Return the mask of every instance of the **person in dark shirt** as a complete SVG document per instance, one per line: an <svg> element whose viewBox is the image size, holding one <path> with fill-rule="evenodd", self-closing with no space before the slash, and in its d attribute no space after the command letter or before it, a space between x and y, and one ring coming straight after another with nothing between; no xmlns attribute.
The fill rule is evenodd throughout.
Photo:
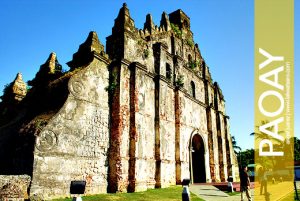
<svg viewBox="0 0 300 201"><path fill-rule="evenodd" d="M247 172L247 166L244 166L241 171L240 174L240 183L241 199L243 201L244 199L244 192L245 192L248 199L248 201L251 201L252 200L250 192L250 181L249 176Z"/></svg>
<svg viewBox="0 0 300 201"><path fill-rule="evenodd" d="M258 175L260 183L260 194L261 196L264 189L264 194L267 195L267 178L266 169L264 167L260 167L259 172L258 170Z"/></svg>

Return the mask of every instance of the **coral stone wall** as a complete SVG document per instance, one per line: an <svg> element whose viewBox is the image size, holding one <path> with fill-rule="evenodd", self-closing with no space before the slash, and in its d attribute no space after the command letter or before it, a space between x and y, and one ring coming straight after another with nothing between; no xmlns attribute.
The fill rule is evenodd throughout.
<svg viewBox="0 0 300 201"><path fill-rule="evenodd" d="M155 187L155 124L154 120L155 116L155 86L153 81L153 77L151 77L141 70L136 69L134 99L135 97L135 108L136 106L135 115L136 137L135 153L136 161L135 167L136 171L135 175L136 177L136 189L137 191Z"/></svg>
<svg viewBox="0 0 300 201"><path fill-rule="evenodd" d="M207 181L210 181L210 173L208 159L209 155L208 144L208 139L207 122L206 111L205 107L201 106L196 100L184 93L180 92L180 106L182 111L181 116L181 131L180 129L181 137L181 144L180 150L181 148L182 170L182 178L190 178L190 170L189 165L190 161L191 141L193 134L200 134L204 142L204 155L205 161L199 161L199 163L205 163L205 172L201 173L206 175Z"/></svg>
<svg viewBox="0 0 300 201"><path fill-rule="evenodd" d="M86 194L91 194L140 191L158 187L167 187L171 185L178 184L185 178L193 178L194 173L193 166L200 167L201 171L196 174L201 174L202 182L212 182L225 181L230 173L234 176L236 165L236 161L233 153L228 118L225 113L225 102L222 92L217 83L212 81L209 69L201 55L198 47L193 40L193 34L190 30L189 18L179 9L168 16L163 13L160 27L154 25L151 15L147 15L143 31L136 29L126 4L122 5L111 34L107 39L106 47L108 56L104 51L104 46L100 44L96 32L91 32L85 43L80 46L78 52L73 55L73 60L68 63L73 73L68 83L69 95L63 106L40 132L36 138L34 153L33 175L30 194L36 194L46 199L69 196L71 180L86 180ZM194 135L197 143L197 153L193 155L194 150L193 139Z"/></svg>
<svg viewBox="0 0 300 201"><path fill-rule="evenodd" d="M160 81L160 96L159 103L160 111L159 109L160 127L160 137L161 143L160 147L161 155L161 186L163 187L172 185L176 184L175 171L175 159L174 155L175 151L175 112L174 108L175 108L174 92L172 88L170 88L166 82Z"/></svg>
<svg viewBox="0 0 300 201"><path fill-rule="evenodd" d="M34 160L34 167L33 178L30 193L40 195L45 199L69 195L70 186L71 180L83 180L87 181L86 192L88 194L105 193L107 186L107 151L109 147L109 113L108 96L105 87L108 86L108 77L107 64L95 58L91 64L74 75L69 82L69 89L70 93L68 98L61 110L55 115L44 129L40 133L36 140Z"/></svg>
<svg viewBox="0 0 300 201"><path fill-rule="evenodd" d="M130 71L127 63L121 62L120 75L120 86L119 91L120 95L119 99L120 111L120 129L120 151L121 163L119 169L120 167L120 178L118 186L118 191L122 192L126 192L127 190L128 181L129 161L129 151L130 149L129 144L130 122ZM115 129L117 128L113 128L111 129Z"/></svg>

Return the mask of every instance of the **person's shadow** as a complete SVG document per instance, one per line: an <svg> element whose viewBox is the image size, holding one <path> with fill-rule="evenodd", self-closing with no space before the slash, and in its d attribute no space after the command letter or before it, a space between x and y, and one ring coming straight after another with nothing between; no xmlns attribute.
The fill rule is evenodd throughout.
<svg viewBox="0 0 300 201"><path fill-rule="evenodd" d="M268 192L266 192L265 195L265 201L270 201L270 195L272 195Z"/></svg>

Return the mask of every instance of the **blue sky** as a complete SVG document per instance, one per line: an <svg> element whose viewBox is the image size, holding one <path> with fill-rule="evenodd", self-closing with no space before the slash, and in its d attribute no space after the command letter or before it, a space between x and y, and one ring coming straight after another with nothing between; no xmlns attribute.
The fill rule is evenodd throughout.
<svg viewBox="0 0 300 201"><path fill-rule="evenodd" d="M160 1L156 0L144 1L130 0L126 1L137 28L142 28L147 14L151 13L156 24L158 25L163 11L169 13L180 8L191 18L191 28L194 34L195 41L199 44L200 50L210 69L213 79L219 83L225 97L227 113L230 117L231 132L236 138L239 145L244 149L253 147L254 139L248 135L254 130L254 80L253 76L254 72L254 1L248 0L233 0L229 1L219 0L196 0L184 1L174 0ZM96 31L101 41L105 45L106 37L110 35L114 21L124 1L116 0L112 1L54 0L49 1L19 0L0 0L0 25L1 29L0 46L0 94L2 94L3 87L14 79L17 73L21 72L25 81L32 80L40 65L44 63L52 51L56 52L59 60L64 69L68 69L66 63L72 59L72 55L77 51L78 47L86 38L90 30ZM299 100L299 69L295 68L295 100ZM295 41L295 56L296 66L299 62L299 36ZM299 11L295 16L295 38L299 33ZM295 113L299 113L299 104L295 101ZM295 11L300 10L299 0L295 5ZM299 134L300 128L296 124L295 131ZM295 122L299 122L299 116L296 115Z"/></svg>

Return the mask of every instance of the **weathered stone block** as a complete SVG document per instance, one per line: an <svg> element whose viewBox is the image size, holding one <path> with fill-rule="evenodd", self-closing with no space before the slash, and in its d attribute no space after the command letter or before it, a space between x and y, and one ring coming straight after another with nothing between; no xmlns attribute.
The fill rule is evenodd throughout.
<svg viewBox="0 0 300 201"><path fill-rule="evenodd" d="M28 199L28 191L31 179L31 177L27 175L0 175L0 199L3 200L21 200Z"/></svg>

